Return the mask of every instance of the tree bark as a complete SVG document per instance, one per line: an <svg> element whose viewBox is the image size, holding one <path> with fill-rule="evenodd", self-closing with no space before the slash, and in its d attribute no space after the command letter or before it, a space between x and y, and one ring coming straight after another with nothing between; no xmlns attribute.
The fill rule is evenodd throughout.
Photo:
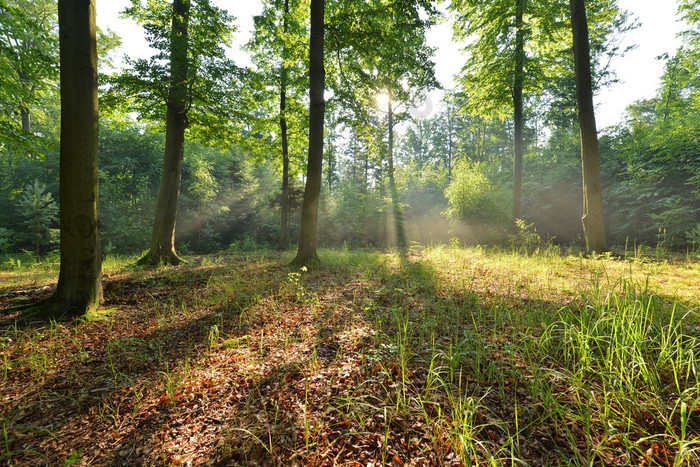
<svg viewBox="0 0 700 467"><path fill-rule="evenodd" d="M23 103L21 103L20 106L21 126L23 131L27 132L31 132L32 130L31 117L31 113L28 107Z"/></svg>
<svg viewBox="0 0 700 467"><path fill-rule="evenodd" d="M283 172L282 179L281 214L281 224L279 250L284 251L289 250L289 213L290 209L289 196L289 165L288 142L286 114L286 100L287 68L285 63L286 55L286 45L283 45L283 52L282 50L283 62L281 68L280 93L280 124L282 151ZM289 0L285 0L284 4L283 23L283 30L286 35L288 28Z"/></svg>
<svg viewBox="0 0 700 467"><path fill-rule="evenodd" d="M324 96L325 80L324 57L324 0L311 0L310 7L310 66L309 70L310 86L309 146L306 183L303 203L298 252L292 264L300 266L311 266L319 262L317 252L318 212L322 179L324 121L325 105Z"/></svg>
<svg viewBox="0 0 700 467"><path fill-rule="evenodd" d="M95 0L58 0L59 26L61 119L59 185L60 206L59 211L61 251L59 276L56 290L50 298L29 311L50 318L58 318L68 315L81 315L96 308L102 300L101 277L101 250L98 217L98 111Z"/></svg>
<svg viewBox="0 0 700 467"><path fill-rule="evenodd" d="M514 114L514 155L513 178L513 197L512 216L513 226L517 220L521 218L522 190L523 148L523 98L524 64L525 54L524 50L525 34L523 20L524 0L516 0L516 12L515 23L516 27L515 50L515 65L513 90Z"/></svg>
<svg viewBox="0 0 700 467"><path fill-rule="evenodd" d="M402 253L406 251L406 238L399 196L395 181L394 172L393 149L393 111L391 98L389 98L388 105L388 172L393 215L397 248Z"/></svg>
<svg viewBox="0 0 700 467"><path fill-rule="evenodd" d="M183 261L175 252L175 228L184 154L185 131L188 125L187 115L188 107L188 27L190 4L189 0L173 0L173 10L170 57L171 76L167 106L164 158L154 219L150 249L146 256L139 260L139 264L155 265L160 264L178 265Z"/></svg>
<svg viewBox="0 0 700 467"><path fill-rule="evenodd" d="M578 112L581 138L583 186L583 212L582 221L587 253L607 251L605 236L604 221L602 202L602 192L599 169L598 143L593 101L589 43L587 20L584 0L570 0L570 4L573 39L573 45Z"/></svg>

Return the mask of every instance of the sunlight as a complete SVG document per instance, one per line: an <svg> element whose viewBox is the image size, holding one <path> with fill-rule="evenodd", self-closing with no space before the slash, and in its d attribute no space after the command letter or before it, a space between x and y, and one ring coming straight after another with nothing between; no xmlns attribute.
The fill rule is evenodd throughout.
<svg viewBox="0 0 700 467"><path fill-rule="evenodd" d="M390 97L388 93L386 92L380 92L376 97L376 103L378 108L382 111L387 112L389 108Z"/></svg>

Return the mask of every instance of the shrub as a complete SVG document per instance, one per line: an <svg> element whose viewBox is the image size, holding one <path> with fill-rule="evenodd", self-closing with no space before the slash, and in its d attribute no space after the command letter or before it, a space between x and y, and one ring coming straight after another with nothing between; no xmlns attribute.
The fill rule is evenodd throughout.
<svg viewBox="0 0 700 467"><path fill-rule="evenodd" d="M499 191L497 187L489 180L485 173L484 165L461 160L454 167L452 181L445 191L445 195L449 202L449 207L446 213L450 218L465 221L494 222L502 222L507 220L507 207L508 197Z"/></svg>

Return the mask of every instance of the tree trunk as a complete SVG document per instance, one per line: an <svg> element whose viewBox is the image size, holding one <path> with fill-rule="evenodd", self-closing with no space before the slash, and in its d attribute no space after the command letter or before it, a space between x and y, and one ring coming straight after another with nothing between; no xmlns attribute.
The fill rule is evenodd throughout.
<svg viewBox="0 0 700 467"><path fill-rule="evenodd" d="M52 318L58 318L68 315L81 315L96 308L102 299L101 278L101 250L98 219L98 111L95 0L58 0L59 26L61 120L59 186L60 206L60 269L57 287L52 297L28 311Z"/></svg>
<svg viewBox="0 0 700 467"><path fill-rule="evenodd" d="M281 224L279 250L284 251L289 250L289 213L290 209L289 196L289 166L288 143L286 112L286 98L287 68L284 61L286 57L286 47L284 44L282 53L283 59L281 70L280 93L280 125L282 149L283 170L282 179L281 216ZM288 30L289 0L285 0L284 5L283 28L285 35Z"/></svg>
<svg viewBox="0 0 700 467"><path fill-rule="evenodd" d="M41 222L40 213L38 209L37 211L35 221L35 240L36 252L37 260L41 259L40 258L40 249L41 231L41 227L40 220Z"/></svg>
<svg viewBox="0 0 700 467"><path fill-rule="evenodd" d="M23 104L20 104L20 110L22 130L26 132L32 132L31 118L31 114L29 108Z"/></svg>
<svg viewBox="0 0 700 467"><path fill-rule="evenodd" d="M515 69L513 89L514 113L514 155L513 178L513 197L512 216L513 226L521 216L522 194L523 139L523 82L525 51L524 53L525 34L523 20L524 0L516 0L516 12L515 23L516 27L515 50Z"/></svg>
<svg viewBox="0 0 700 467"><path fill-rule="evenodd" d="M447 112L448 136L448 155L447 162L448 176L448 180L452 180L452 172L453 150L453 144L452 140L453 132L452 111L450 106L448 103Z"/></svg>
<svg viewBox="0 0 700 467"><path fill-rule="evenodd" d="M188 0L173 0L173 10L170 57L171 77L167 107L164 157L149 253L140 260L139 264L165 264L176 265L183 261L174 250L175 227L184 153L185 131L188 125L187 117L188 71L188 25L190 4Z"/></svg>
<svg viewBox="0 0 700 467"><path fill-rule="evenodd" d="M327 177L327 183L329 194L333 189L333 180L335 159L333 143L333 137L329 132L328 136L328 140L326 145L327 149L328 156Z"/></svg>
<svg viewBox="0 0 700 467"><path fill-rule="evenodd" d="M23 131L30 132L32 131L31 118L31 112L28 103L22 98L19 103L19 107L21 123L21 127ZM28 100L31 100L31 96L33 92L29 73L21 69L15 68L21 86L29 97Z"/></svg>
<svg viewBox="0 0 700 467"><path fill-rule="evenodd" d="M307 174L302 212L298 252L292 263L299 266L312 265L319 262L317 252L318 212L322 179L324 118L325 108L324 94L325 82L324 57L324 0L311 0L310 7L310 66L309 70L310 86L309 143Z"/></svg>
<svg viewBox="0 0 700 467"><path fill-rule="evenodd" d="M397 248L402 253L406 251L406 238L401 207L398 192L395 181L394 173L393 150L393 111L391 98L389 98L388 107L388 166L390 191L395 230Z"/></svg>
<svg viewBox="0 0 700 467"><path fill-rule="evenodd" d="M582 223L588 253L607 251L602 203L602 191L599 171L598 150L598 143L593 102L592 84L587 20L584 0L570 0L576 87L582 154L583 194L583 210Z"/></svg>

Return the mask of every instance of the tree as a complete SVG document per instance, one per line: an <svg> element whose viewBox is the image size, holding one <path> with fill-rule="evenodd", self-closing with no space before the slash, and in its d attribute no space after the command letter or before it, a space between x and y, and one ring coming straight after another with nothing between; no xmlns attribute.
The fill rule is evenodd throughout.
<svg viewBox="0 0 700 467"><path fill-rule="evenodd" d="M18 206L26 219L25 225L29 230L33 231L31 236L34 242L37 258L40 258L40 249L41 245L48 243L52 240L50 225L57 220L58 208L51 193L46 191L46 185L35 180L33 184L28 185L18 202Z"/></svg>
<svg viewBox="0 0 700 467"><path fill-rule="evenodd" d="M388 96L387 115L388 143L388 170L391 202L395 228L396 242L399 251L404 252L407 246L406 236L402 211L398 191L395 180L394 157L394 108L393 110L391 95Z"/></svg>
<svg viewBox="0 0 700 467"><path fill-rule="evenodd" d="M325 102L324 98L325 80L324 53L324 34L325 0L311 0L310 7L310 34L309 75L310 79L309 92L310 111L309 115L309 141L307 175L302 212L299 242L297 254L292 263L298 266L309 266L319 262L317 251L318 221L318 213L322 176Z"/></svg>
<svg viewBox="0 0 700 467"><path fill-rule="evenodd" d="M31 2L24 0L10 1L7 7L9 14L16 14L21 23L15 23L15 27L5 31L4 38L13 51L14 59L11 63L14 73L13 78L22 89L22 93L17 104L20 114L22 131L32 132L31 107L35 99L37 91L49 85L56 73L55 39L56 19L55 2L47 0L35 0ZM27 22L31 25L27 28Z"/></svg>
<svg viewBox="0 0 700 467"><path fill-rule="evenodd" d="M4 116L0 120L0 135L4 142L9 142L29 154L36 154L40 140L33 132L33 112L40 96L45 95L55 89L58 76L57 35L56 37L57 22L55 2L48 0L15 0L0 3L0 70L5 78L0 89L0 105L5 108ZM19 125L15 122L16 114L19 118Z"/></svg>
<svg viewBox="0 0 700 467"><path fill-rule="evenodd" d="M513 80L513 103L514 141L513 146L514 150L513 169L513 197L512 220L514 223L521 218L522 190L523 152L523 93L525 50L525 28L523 19L524 13L524 6L525 0L515 0L515 64Z"/></svg>
<svg viewBox="0 0 700 467"><path fill-rule="evenodd" d="M101 276L101 250L98 217L98 178L97 161L98 135L97 52L96 45L95 0L59 0L58 7L61 99L60 182L60 232L61 246L60 271L56 290L46 301L30 306L27 312L51 318L58 318L68 315L80 315L96 308L102 299Z"/></svg>
<svg viewBox="0 0 700 467"><path fill-rule="evenodd" d="M290 153L299 154L299 149L307 144L301 139L307 137L304 130L306 126L307 110L303 102L302 92L309 88L306 76L306 56L308 49L306 34L306 24L308 20L308 13L303 2L286 0L272 0L264 3L262 14L254 18L255 24L254 36L246 47L253 52L253 61L258 69L259 86L257 106L264 108L264 116L274 115L274 118L255 118L255 127L258 132L264 134L276 134L275 125L279 131L279 138L267 138L263 141L271 143L272 148L263 148L265 154L273 153L281 155L282 185L280 204L281 222L279 245L279 250L287 250L289 246L290 200L290 177L299 171ZM278 104L277 109L265 108L270 104ZM271 92L276 92L278 96L273 96Z"/></svg>
<svg viewBox="0 0 700 467"><path fill-rule="evenodd" d="M227 138L236 130L230 125L236 114L236 81L240 72L226 56L223 45L228 45L233 29L231 25L232 17L210 4L209 0L174 0L171 5L159 2L132 0L132 6L124 12L144 26L149 42L158 52L149 60L127 60L129 67L109 80L112 85L107 101L109 105L135 105L142 117L165 122L165 144L161 177L149 251L138 263L145 264L178 264L182 261L175 251L175 227L184 153L185 131L191 131L197 139L227 143Z"/></svg>
<svg viewBox="0 0 700 467"><path fill-rule="evenodd" d="M175 224L184 153L185 131L188 125L187 117L188 69L188 27L190 11L190 0L173 0L173 7L170 48L170 87L168 93L164 158L149 252L138 262L142 264L156 264L161 262L174 265L178 264L182 261L175 251Z"/></svg>
<svg viewBox="0 0 700 467"><path fill-rule="evenodd" d="M502 119L512 114L513 128L513 220L522 215L522 169L525 140L524 135L526 123L535 117L524 110L528 101L545 93L558 118L573 104L573 76L570 43L566 26L568 13L563 3L538 0L455 0L450 7L458 16L455 25L455 37L468 42L465 49L471 56L462 70L460 79L463 90L469 97L469 103L482 117ZM615 0L602 0L589 3L591 11L591 58L593 65L594 89L615 79L610 66L610 58L623 52L617 39L618 35L636 26L628 24L629 15L618 8Z"/></svg>
<svg viewBox="0 0 700 467"><path fill-rule="evenodd" d="M587 18L584 0L570 0L571 21L572 29L576 87L579 123L580 127L583 182L583 212L582 221L587 251L601 253L608 250L606 244L602 200L602 192L599 169L598 152L598 142L593 102L593 92Z"/></svg>
<svg viewBox="0 0 700 467"><path fill-rule="evenodd" d="M283 170L282 196L281 203L281 222L279 250L287 250L289 246L289 157L287 128L286 107L288 71L287 65L287 47L283 46L282 51L282 61L280 75L280 128L282 152ZM289 0L284 0L283 25L283 33L288 34L289 8Z"/></svg>
<svg viewBox="0 0 700 467"><path fill-rule="evenodd" d="M558 4L539 0L491 0L487 1L473 0L457 0L449 7L459 15L455 25L455 36L463 41L471 37L476 38L464 49L470 53L470 59L462 69L461 78L462 85L470 98L470 102L483 117L502 118L510 111L513 118L513 193L512 222L521 217L522 193L522 182L524 107L524 93L540 93L551 65L546 60L551 56L556 56L564 41L563 29L558 26L562 15Z"/></svg>

